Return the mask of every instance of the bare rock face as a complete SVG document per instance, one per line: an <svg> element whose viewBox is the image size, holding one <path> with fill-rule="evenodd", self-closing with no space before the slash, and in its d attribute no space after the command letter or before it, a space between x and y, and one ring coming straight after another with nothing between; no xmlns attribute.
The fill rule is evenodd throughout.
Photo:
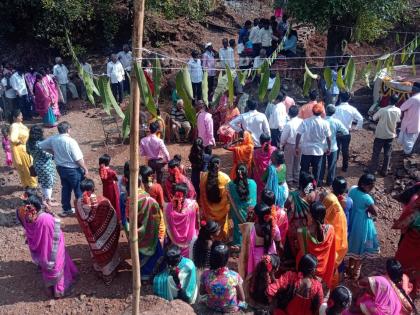
<svg viewBox="0 0 420 315"><path fill-rule="evenodd" d="M172 314L170 315L194 315L196 314L193 309L190 305L180 300L168 301L159 297L150 295L140 297L140 313L143 315ZM131 306L126 309L123 315L131 315Z"/></svg>

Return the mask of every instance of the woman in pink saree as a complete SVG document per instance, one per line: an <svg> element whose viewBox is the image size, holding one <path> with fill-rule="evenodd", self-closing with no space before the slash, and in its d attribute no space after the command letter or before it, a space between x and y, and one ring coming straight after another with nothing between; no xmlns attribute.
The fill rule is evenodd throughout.
<svg viewBox="0 0 420 315"><path fill-rule="evenodd" d="M260 137L261 148L255 149L253 155L253 178L257 184L257 190L258 202L260 199L261 193L265 187L265 183L263 181L263 176L266 170L270 164L272 154L277 148L271 145L271 137L268 135L263 133Z"/></svg>
<svg viewBox="0 0 420 315"><path fill-rule="evenodd" d="M53 112L57 119L61 116L61 114L59 108L59 89L56 82L54 80L51 75L48 74L44 71L40 71L40 72L42 76L42 81L43 83L48 89L51 99L52 106Z"/></svg>
<svg viewBox="0 0 420 315"><path fill-rule="evenodd" d="M168 236L173 244L177 245L181 250L182 257L190 258L189 255L190 244L197 238L199 227L199 208L197 202L193 199L186 198L188 189L186 184L182 183L175 185L175 194L171 201L167 205L163 215Z"/></svg>
<svg viewBox="0 0 420 315"><path fill-rule="evenodd" d="M27 200L25 206L20 207L17 211L17 217L25 230L26 238L33 261L37 264L41 271L44 282L49 293L55 298L59 298L65 296L68 292L72 284L75 282L78 271L72 260L65 250L65 245L64 236L60 226L60 220L49 213L42 211L42 202L39 197L32 195Z"/></svg>
<svg viewBox="0 0 420 315"><path fill-rule="evenodd" d="M34 102L35 110L43 119L44 125L46 127L55 127L56 123L55 115L51 115L51 110L49 108L53 106L52 97L48 86L43 82L43 78L40 74L36 74L36 78L33 87ZM48 114L49 109L50 111L50 116Z"/></svg>

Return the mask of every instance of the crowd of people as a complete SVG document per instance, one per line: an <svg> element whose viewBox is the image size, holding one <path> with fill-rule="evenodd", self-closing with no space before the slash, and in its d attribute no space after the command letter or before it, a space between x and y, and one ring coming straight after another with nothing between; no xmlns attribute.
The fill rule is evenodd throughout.
<svg viewBox="0 0 420 315"><path fill-rule="evenodd" d="M120 263L120 232L130 235L130 196L138 195L138 245L142 280L152 285L154 294L168 300L180 299L188 303L203 303L211 310L227 313L250 308L261 314L417 314L413 298L420 293L420 256L416 250L420 237L420 182L408 188L397 198L404 209L392 228L402 231L395 257L386 260L386 274L361 277L364 261L379 256L380 249L375 220L380 212L372 195L375 185L380 153L384 149L384 161L379 173L386 177L389 170L393 139L397 137L397 124L401 122L400 140L409 155L420 130L420 84L414 83L414 96L397 109L395 96L373 116L377 124L371 162L355 186L349 187L345 177L336 175L338 158L342 156L342 175L348 172L352 133L363 127L363 116L350 103L351 93L331 91L327 105L314 90L310 92L308 103L299 107L283 88L262 113L260 102L250 99L239 109L240 97L230 104L227 92L223 95L215 108L209 108L202 100L201 82L204 69L208 71L210 97L214 86L217 59L235 69L234 42L223 39L223 46L217 54L209 42L201 59L195 50L188 64L194 93L194 105L197 112L197 125L194 129L186 118L182 100L174 93L170 127L161 119L151 120L147 136L140 138L140 153L148 162L140 166L137 191L130 191L130 161L125 162L123 174L118 174L111 166L111 156L104 154L98 160L99 176L102 182L102 194L98 193L78 144L72 136L70 123L63 121L57 124L58 133L45 139L42 126L35 125L29 130L23 123L31 112L30 98L37 114L59 116L59 101L67 103L68 71L59 57L52 73L35 73L31 87L20 68L10 77L10 88L15 93L16 103L7 103L5 112L14 123L2 129L6 163L15 167L25 190L22 206L17 209L17 216L24 229L31 256L42 272L44 282L53 297L65 296L77 279L78 271L66 249L59 219L51 209L55 206L52 191L58 173L61 183L61 217L75 215L89 245L94 269L108 286L117 274ZM279 19L247 21L240 32L238 43L244 49L240 53L255 57L254 62L270 54L285 34L284 56L295 54L297 35L288 28L287 15ZM111 56L107 71L115 97L120 103L128 86L132 57L127 45L121 54ZM171 156L164 140L166 127L173 128L177 140L193 141L189 155L190 171L184 164L180 155ZM223 172L223 160L212 152L218 144L231 153L233 164L229 174ZM238 271L228 267L230 256L238 257ZM9 79L5 77L3 86L9 88ZM349 280L358 285L344 286Z"/></svg>

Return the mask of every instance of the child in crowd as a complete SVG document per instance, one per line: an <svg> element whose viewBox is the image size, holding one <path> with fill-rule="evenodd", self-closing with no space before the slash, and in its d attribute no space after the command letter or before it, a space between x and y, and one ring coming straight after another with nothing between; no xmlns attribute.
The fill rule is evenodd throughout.
<svg viewBox="0 0 420 315"><path fill-rule="evenodd" d="M186 171L185 166L186 165L182 164L182 158L180 154L176 154L173 159L177 161L178 161L179 166L178 166L180 170L182 175L186 175Z"/></svg>
<svg viewBox="0 0 420 315"><path fill-rule="evenodd" d="M7 124L6 126L2 127L1 131L2 133L3 138L2 141L2 146L5 153L6 159L6 165L10 167L11 167L13 163L12 158L11 147L11 143L9 138L10 128Z"/></svg>
<svg viewBox="0 0 420 315"><path fill-rule="evenodd" d="M111 158L108 154L103 154L99 159L99 174L102 181L103 187L103 196L107 198L111 203L115 210L119 221L121 220L120 201L120 196L118 186L118 182L117 173L112 169L109 166Z"/></svg>
<svg viewBox="0 0 420 315"><path fill-rule="evenodd" d="M334 180L332 184L333 193L335 194L341 205L343 209L347 219L347 222L349 222L349 217L350 211L353 205L353 200L348 196L347 192L348 188L347 186L347 182L345 178L341 176L337 176Z"/></svg>

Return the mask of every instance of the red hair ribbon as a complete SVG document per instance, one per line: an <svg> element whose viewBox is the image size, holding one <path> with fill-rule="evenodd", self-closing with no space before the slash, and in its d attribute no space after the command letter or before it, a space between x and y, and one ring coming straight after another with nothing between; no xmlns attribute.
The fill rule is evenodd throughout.
<svg viewBox="0 0 420 315"><path fill-rule="evenodd" d="M262 260L264 263L266 267L268 272L271 272L273 268L272 265L271 256L269 255L264 255L262 258Z"/></svg>
<svg viewBox="0 0 420 315"><path fill-rule="evenodd" d="M202 227L206 226L207 222L205 220L201 220L200 223L201 227Z"/></svg>
<svg viewBox="0 0 420 315"><path fill-rule="evenodd" d="M182 209L182 202L184 197L184 193L182 192L177 191L174 196L172 200L173 202L173 204L177 211L180 212Z"/></svg>

